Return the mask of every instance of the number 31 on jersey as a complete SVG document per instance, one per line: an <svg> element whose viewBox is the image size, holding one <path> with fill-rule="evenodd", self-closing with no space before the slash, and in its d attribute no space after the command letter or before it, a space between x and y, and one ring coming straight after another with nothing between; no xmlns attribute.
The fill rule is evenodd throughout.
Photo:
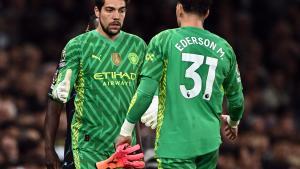
<svg viewBox="0 0 300 169"><path fill-rule="evenodd" d="M190 78L194 81L194 85L192 89L188 90L186 88L184 85L180 85L180 89L181 93L185 98L190 99L195 97L199 95L201 91L202 87L202 79L198 73L195 71L202 65L203 65L205 58L205 64L209 65L209 68L207 76L206 81L205 91L202 98L206 100L210 100L212 91L213 83L215 79L215 73L218 63L218 59L210 57L205 57L202 55L187 53L182 53L182 61L187 62L192 62L192 64L190 67L189 66L185 72L185 76L186 78Z"/></svg>

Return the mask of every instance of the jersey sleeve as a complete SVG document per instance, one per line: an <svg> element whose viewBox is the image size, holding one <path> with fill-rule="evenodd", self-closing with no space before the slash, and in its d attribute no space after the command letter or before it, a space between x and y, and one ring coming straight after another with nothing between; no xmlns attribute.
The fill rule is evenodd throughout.
<svg viewBox="0 0 300 169"><path fill-rule="evenodd" d="M141 74L142 68L145 58L145 57L147 50L147 44L142 40L141 39L141 43L140 47L141 49L140 53L141 57L139 60L138 67L137 71L138 69L137 74L139 75ZM140 79L138 79L136 83L137 83L137 87L140 82Z"/></svg>
<svg viewBox="0 0 300 169"><path fill-rule="evenodd" d="M230 69L228 74L224 81L223 85L225 94L227 98L228 104L227 103L228 107L229 114L231 118L233 121L237 121L241 119L243 114L244 108L244 102L243 89L239 70L235 54L230 46L230 52L231 58Z"/></svg>
<svg viewBox="0 0 300 169"><path fill-rule="evenodd" d="M160 50L159 40L158 36L155 36L149 43L147 51L140 76L140 83L136 92L134 96L131 101L131 102L126 119L131 123L135 123L139 121L139 120L143 114L147 109L151 103L153 96L155 93L162 75L163 63L163 58L161 48Z"/></svg>
<svg viewBox="0 0 300 169"><path fill-rule="evenodd" d="M73 89L74 85L78 75L80 62L81 51L81 47L77 40L73 39L65 46L65 47L62 52L60 61L59 62L57 69L54 75L52 83L49 90L48 95L51 99L55 99L54 98L52 94L52 91L56 88L58 84L64 80L67 70L71 68L72 72L70 84L70 88L68 98L67 100L69 100L71 94L70 94Z"/></svg>

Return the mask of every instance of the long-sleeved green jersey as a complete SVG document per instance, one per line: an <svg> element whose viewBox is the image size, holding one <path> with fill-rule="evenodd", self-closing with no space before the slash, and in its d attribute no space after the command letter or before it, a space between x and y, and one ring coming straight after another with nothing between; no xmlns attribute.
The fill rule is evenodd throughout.
<svg viewBox="0 0 300 169"><path fill-rule="evenodd" d="M244 101L241 80L237 64L236 57L232 48L225 40L206 30L193 27L181 27L183 28L172 29L161 32L152 39L149 45L143 66L141 76L141 82L133 99L127 117L128 122L134 123L138 120L151 101L152 95L159 84L159 107L158 122L156 142L156 154L159 157L172 158L188 158L207 153L217 149L221 143L220 130L220 117L222 110L223 97L226 96L228 101L228 109L231 119L235 121L241 119L244 107Z"/></svg>
<svg viewBox="0 0 300 169"><path fill-rule="evenodd" d="M120 130L121 125L126 116L130 101L136 90L141 66L143 62L146 51L146 44L141 38L121 31L116 40L112 41L99 34L96 30L79 35L69 41L62 53L62 57L60 61L58 71L51 88L53 89L63 80L68 69L72 69L71 84L70 82L71 90L76 90L75 103L75 112L73 117L71 126L72 144L73 149L81 149L93 151L100 153L103 152L114 152L114 141Z"/></svg>

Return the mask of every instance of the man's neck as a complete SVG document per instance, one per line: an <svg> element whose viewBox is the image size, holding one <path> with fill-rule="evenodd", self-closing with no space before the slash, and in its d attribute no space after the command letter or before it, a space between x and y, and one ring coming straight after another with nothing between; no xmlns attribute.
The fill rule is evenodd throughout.
<svg viewBox="0 0 300 169"><path fill-rule="evenodd" d="M204 18L198 17L200 16L192 15L187 15L181 20L181 24L180 27L196 27L202 29L204 29L203 25L204 21Z"/></svg>
<svg viewBox="0 0 300 169"><path fill-rule="evenodd" d="M113 41L118 37L119 33L115 35L109 36L111 35L109 35L100 28L100 25L96 30L97 32L108 39L109 39Z"/></svg>

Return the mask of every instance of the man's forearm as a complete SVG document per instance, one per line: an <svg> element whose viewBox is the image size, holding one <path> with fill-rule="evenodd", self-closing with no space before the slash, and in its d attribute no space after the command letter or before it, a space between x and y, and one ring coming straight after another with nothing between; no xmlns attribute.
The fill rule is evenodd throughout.
<svg viewBox="0 0 300 169"><path fill-rule="evenodd" d="M242 117L244 110L244 97L242 91L241 91L237 93L236 94L229 97L228 98L228 105L229 113L231 120L235 121L239 121Z"/></svg>
<svg viewBox="0 0 300 169"><path fill-rule="evenodd" d="M158 82L154 80L147 77L145 77L141 79L141 82L133 98L132 98L130 107L128 111L127 117L126 119L131 123L135 123L139 121L141 117L146 111L150 104L151 104L153 96L154 95L157 88Z"/></svg>
<svg viewBox="0 0 300 169"><path fill-rule="evenodd" d="M45 138L45 143L46 149L50 149L54 148L55 141L57 129L59 124L60 119L60 115L63 108L63 104L50 99L48 101L48 105L45 120L44 130Z"/></svg>
<svg viewBox="0 0 300 169"><path fill-rule="evenodd" d="M140 119L141 117L147 109L151 103L152 99L152 96L147 95L141 92L139 92L137 91L135 96L134 97L132 101L133 106L131 108L128 112L126 119L131 123L137 123Z"/></svg>
<svg viewBox="0 0 300 169"><path fill-rule="evenodd" d="M141 82L136 92L131 101L131 103L125 120L121 128L120 135L125 136L131 136L135 123L137 123L145 112L151 103L152 101L153 95L154 95L157 88L158 82L154 80L147 77L141 78Z"/></svg>

